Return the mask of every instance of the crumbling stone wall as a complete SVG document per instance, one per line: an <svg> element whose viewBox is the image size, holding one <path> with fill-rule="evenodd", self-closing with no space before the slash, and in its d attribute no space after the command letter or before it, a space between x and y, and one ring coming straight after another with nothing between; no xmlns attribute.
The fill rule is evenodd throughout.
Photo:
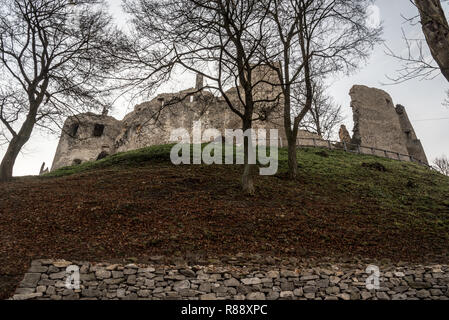
<svg viewBox="0 0 449 320"><path fill-rule="evenodd" d="M343 143L350 144L351 142L351 137L345 125L341 125L339 132L339 134L340 142Z"/></svg>
<svg viewBox="0 0 449 320"><path fill-rule="evenodd" d="M400 124L403 132L404 132L406 139L406 145L409 155L418 160L428 165L428 160L421 142L418 138L412 125L407 114L405 107L401 105L396 105L396 111L399 117Z"/></svg>
<svg viewBox="0 0 449 320"><path fill-rule="evenodd" d="M116 138L120 131L120 122L114 118L106 115L99 115L91 113L87 113L70 117L66 120L62 130L62 134L58 145L52 167L53 170L66 166L80 164L87 161L96 160L102 154L112 154L116 152L114 145Z"/></svg>
<svg viewBox="0 0 449 320"><path fill-rule="evenodd" d="M138 105L121 122L109 116L90 113L69 117L65 123L53 164L52 170L67 166L97 159L106 155L133 150L148 146L170 143L170 136L173 129L184 128L192 134L192 124L201 119L203 131L209 128L216 128L223 134L226 129L241 129L241 119L231 111L223 97L218 97L207 91L199 91L203 86L203 79L198 75L196 82L196 87L176 93L161 94L152 100ZM352 139L345 128L341 128L340 138L348 144L380 149L401 154L400 158L405 159L410 156L427 164L427 159L422 145L416 134L403 106L399 105L395 108L391 96L383 90L356 85L349 91L352 99L351 105L354 116L354 133ZM275 83L276 77L273 70L261 67L254 75L267 81L258 83L256 100L273 100L277 107L262 120L253 122L253 129L277 129L282 142L286 142L283 117L282 98L279 87L270 83ZM312 141L311 138L320 139L318 135L301 130L298 135L298 140L301 145L322 145L319 141ZM237 88L232 88L225 93L234 101L237 108L242 108L238 101ZM256 104L255 114L259 115L271 107L265 102ZM95 134L99 126L103 128L101 134ZM281 98L276 102L276 96Z"/></svg>
<svg viewBox="0 0 449 320"><path fill-rule="evenodd" d="M383 90L356 85L351 89L350 94L352 100L351 104L354 114L354 126L353 143L361 145L383 149L404 154L409 154L406 145L406 140L401 127L391 96Z"/></svg>
<svg viewBox="0 0 449 320"><path fill-rule="evenodd" d="M196 89L191 89L172 94L164 94L160 95L151 101L138 105L133 112L125 116L122 122L122 130L116 140L115 146L118 152L131 150L153 145L163 144L170 142L170 135L173 129L184 128L188 130L191 135L192 131L192 126L195 121L201 120L203 131L208 128L215 128L222 132L227 128L237 128L241 127L241 120L230 111L225 102L220 100L208 92L195 93Z"/></svg>
<svg viewBox="0 0 449 320"><path fill-rule="evenodd" d="M351 89L350 94L352 100L351 105L354 117L354 133L352 139L352 143L357 145L385 150L401 154L402 155L411 156L415 159L427 164L427 158L421 143L417 137L412 125L405 111L404 107L399 105L395 108L391 96L383 90L357 85Z"/></svg>
<svg viewBox="0 0 449 320"><path fill-rule="evenodd" d="M223 135L226 129L238 129L242 127L242 121L228 106L224 98L215 96L207 91L199 91L204 86L202 77L198 75L196 80L195 87L176 93L169 93L161 94L150 101L137 105L133 111L125 116L123 120L119 121L111 117L89 113L71 117L65 123L53 164L52 170L67 166L97 159L99 155L111 154L133 150L149 146L170 143L170 137L172 130L179 128L186 128L192 134L192 126L195 121L201 120L203 131L209 128L217 128ZM253 129L278 129L281 141L286 141L283 123L283 116L282 99L275 99L280 96L280 87L271 84L276 82L277 76L271 68L261 67L255 70L254 76L257 82L258 77L265 80L256 86L256 100L271 100L267 102L256 103L255 110L256 116L262 114L267 116L253 123ZM225 93L234 103L237 109L243 110L238 97L237 88L232 88ZM96 123L104 126L104 133L100 136L93 135ZM311 137L310 133L301 130L299 137ZM70 134L77 125L77 135ZM317 134L312 137L320 138ZM273 111L265 113L267 109ZM270 102L275 108L270 107Z"/></svg>

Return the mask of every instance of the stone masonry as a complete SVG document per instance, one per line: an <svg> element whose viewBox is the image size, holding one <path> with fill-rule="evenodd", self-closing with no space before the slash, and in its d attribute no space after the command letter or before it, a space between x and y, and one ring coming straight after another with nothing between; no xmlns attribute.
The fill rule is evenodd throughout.
<svg viewBox="0 0 449 320"><path fill-rule="evenodd" d="M120 121L104 114L100 115L89 113L73 116L66 120L52 166L52 170L89 161L97 160L109 155L155 145L171 143L171 132L178 128L185 128L191 133L193 123L201 120L203 133L207 128L216 128L223 136L226 129L239 129L242 125L241 120L228 106L223 96L218 97L203 89L203 78L198 75L195 87L176 93L160 94L152 100L138 105ZM351 139L351 144L383 150L398 154L397 159L418 160L426 164L428 163L423 147L415 132L404 107L399 104L395 109L392 98L383 90L357 85L350 90L354 120L354 133L352 139L347 132L341 132L346 143ZM261 66L255 73L256 77L269 80L260 83L256 90L255 99L259 101L267 100L274 102L255 103L255 117L262 119L253 123L253 129L277 129L282 142L286 143L283 119L282 97L279 87L267 83L276 83L274 71ZM311 138L321 140L321 136L301 130L298 135L303 144L313 145ZM239 108L238 88L230 88L225 95ZM211 141L206 139L201 142Z"/></svg>
<svg viewBox="0 0 449 320"><path fill-rule="evenodd" d="M398 115L402 131L404 132L406 139L406 145L409 155L413 156L416 159L424 163L428 164L428 160L421 142L417 137L416 133L407 114L405 107L401 105L396 105L396 111Z"/></svg>
<svg viewBox="0 0 449 320"><path fill-rule="evenodd" d="M318 265L282 264L264 264L254 265L247 259L248 264L238 263L238 258L231 257L228 264L198 265L169 265L156 263L152 265L94 263L57 260L35 260L11 299L16 300L36 299L41 300L162 300L279 300L449 300L449 266L445 265L380 265L379 288L368 290L366 284L367 275L366 264L327 263ZM80 283L78 288L66 288L67 268L79 268Z"/></svg>
<svg viewBox="0 0 449 320"><path fill-rule="evenodd" d="M57 150L53 161L52 170L89 161L97 160L100 155L111 154L133 150L154 145L173 143L170 138L171 133L174 129L185 128L191 132L194 121L202 121L202 131L211 128L218 129L223 136L225 129L242 129L242 120L229 108L224 96L214 96L210 91L200 90L204 87L202 75L197 75L195 87L175 93L168 93L160 94L152 100L138 105L120 121L106 115L97 115L90 113L69 117L65 122ZM268 83L274 83L277 76L271 68L261 66L253 72L256 78L267 79L267 82L259 82L255 89L255 97L256 103L253 117L260 119L253 122L253 129L277 129L282 141L286 142L280 88ZM239 111L243 113L243 108L240 104L239 92L237 88L231 88L225 94ZM301 130L298 137L320 139L318 135ZM96 134L95 128L104 127L101 135Z"/></svg>
<svg viewBox="0 0 449 320"><path fill-rule="evenodd" d="M345 125L341 125L339 132L339 134L340 142L343 143L350 144L351 142L351 137Z"/></svg>
<svg viewBox="0 0 449 320"><path fill-rule="evenodd" d="M53 163L53 168L58 168L62 166L76 165L86 161L86 159L96 160L101 157L115 153L114 146L115 138L120 132L120 122L114 118L104 115L98 115L91 113L87 113L68 118L64 125L61 138L58 145L55 159Z"/></svg>
<svg viewBox="0 0 449 320"><path fill-rule="evenodd" d="M416 136L415 132L404 107L399 105L395 108L391 96L383 90L357 85L351 89L350 93L354 119L354 133L352 139L352 144L380 149L398 153L402 155L409 156L426 164L428 163L423 147L420 141Z"/></svg>

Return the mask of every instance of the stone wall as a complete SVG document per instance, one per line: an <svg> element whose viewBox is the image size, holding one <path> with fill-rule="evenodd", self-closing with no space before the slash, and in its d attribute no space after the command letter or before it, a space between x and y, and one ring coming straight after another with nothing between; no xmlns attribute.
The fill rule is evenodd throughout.
<svg viewBox="0 0 449 320"><path fill-rule="evenodd" d="M173 300L177 299L198 300L272 300L283 299L316 300L416 300L420 299L431 300L449 300L449 265L434 265L426 266L420 265L380 266L380 288L368 290L366 284L367 277L366 264L327 263L316 265L302 265L293 262L289 264L272 263L268 264L255 264L248 260L239 262L239 258L231 257L227 264L218 263L211 265L174 265L156 264L150 265L93 263L58 260L35 260L11 299L18 300L36 299L43 300L92 300L102 299L138 300L156 299ZM80 282L79 289L66 288L67 268L74 265L79 268Z"/></svg>
<svg viewBox="0 0 449 320"><path fill-rule="evenodd" d="M353 144L385 150L412 157L428 165L427 159L422 145L416 134L403 106L399 105L396 108L390 95L382 90L359 85L355 85L350 92L354 121L354 131L352 139Z"/></svg>
<svg viewBox="0 0 449 320"><path fill-rule="evenodd" d="M64 126L53 164L52 170L82 162L96 160L98 156L133 150L153 145L171 143L170 136L173 129L186 128L191 135L193 122L201 120L203 133L207 128L216 128L224 135L225 129L238 129L242 127L242 121L228 106L223 96L218 97L207 91L198 91L203 85L203 80L198 76L196 87L176 93L161 94L152 100L138 105L120 121L108 116L89 113L68 118ZM381 90L364 86L354 86L350 92L354 117L354 133L352 139L353 144L385 150L404 155L427 163L427 159L423 148L403 107L399 105L396 109L389 94ZM254 76L266 79L268 83L260 82L257 87L255 99L281 100L272 103L264 102L257 103L254 112L256 117L261 117L264 121L254 121L253 129L277 129L283 146L287 145L283 117L282 99L280 88L269 84L276 81L272 69L259 67ZM302 145L315 145L310 138L321 139L318 135L301 130L297 136ZM238 96L238 87L229 89L225 94L233 103L236 108L243 112ZM102 136L95 136L94 132L97 125L105 126ZM78 134L72 134L74 126L79 126ZM265 119L263 113L270 109ZM347 140L349 135L344 135Z"/></svg>
<svg viewBox="0 0 449 320"><path fill-rule="evenodd" d="M398 115L401 127L406 137L406 145L409 155L418 160L428 165L428 160L421 142L417 137L416 133L407 114L405 107L401 105L396 105L396 111Z"/></svg>
<svg viewBox="0 0 449 320"><path fill-rule="evenodd" d="M391 96L383 90L356 85L350 90L351 104L354 114L354 127L353 142L360 145L387 150L404 154L409 154L406 146L406 142Z"/></svg>
<svg viewBox="0 0 449 320"><path fill-rule="evenodd" d="M64 126L53 164L52 170L71 165L75 162L82 162L96 160L99 154L106 152L110 154L133 150L153 145L172 143L170 136L173 129L184 128L191 132L194 121L201 121L203 131L209 128L216 128L224 135L225 129L242 129L242 120L231 110L223 97L218 97L207 91L199 91L203 86L203 79L198 75L196 82L196 87L175 93L160 94L152 100L138 105L120 121L108 116L95 115L91 113L76 116L68 118ZM254 112L255 118L262 118L253 122L253 129L277 129L282 141L286 141L283 117L282 99L278 101L274 98L280 97L280 87L269 84L275 82L277 76L272 69L262 66L255 70L253 77L266 79L268 83L260 82L256 87L255 99L274 101L256 103ZM233 103L234 107L243 113L244 109L239 102L238 87L229 89L225 94ZM99 137L93 135L93 127L97 123L105 126L104 134ZM80 128L86 128L78 135L69 135L75 123L79 124ZM321 138L306 131L300 131L299 137L309 137L313 135L316 139Z"/></svg>
<svg viewBox="0 0 449 320"><path fill-rule="evenodd" d="M120 133L120 122L112 117L90 113L69 117L65 122L53 162L52 170L65 166L73 165L92 160L96 160L99 157L112 154L116 152L115 143L115 137Z"/></svg>

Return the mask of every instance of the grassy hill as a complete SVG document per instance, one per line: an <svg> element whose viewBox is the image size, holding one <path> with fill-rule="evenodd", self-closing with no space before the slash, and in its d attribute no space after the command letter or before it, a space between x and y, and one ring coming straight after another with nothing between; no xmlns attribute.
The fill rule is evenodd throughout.
<svg viewBox="0 0 449 320"><path fill-rule="evenodd" d="M238 165L191 165L173 166L169 160L171 145L153 147L115 155L99 161L61 169L42 177L17 178L13 182L0 184L0 286L0 295L10 293L33 258L58 258L100 261L133 257L144 260L148 256L162 254L182 255L192 253L214 256L240 253L258 253L276 256L310 256L351 257L358 255L368 258L417 261L430 260L445 262L449 261L449 178L418 165L370 156L318 149L298 149L299 176L296 181L286 180L287 160L286 150L280 149L280 172L274 177L256 177L257 195L250 198L241 194L239 181L242 167Z"/></svg>

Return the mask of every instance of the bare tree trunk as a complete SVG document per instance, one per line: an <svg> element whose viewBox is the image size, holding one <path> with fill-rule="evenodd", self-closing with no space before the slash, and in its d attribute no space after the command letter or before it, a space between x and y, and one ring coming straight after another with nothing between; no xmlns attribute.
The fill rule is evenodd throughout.
<svg viewBox="0 0 449 320"><path fill-rule="evenodd" d="M304 64L304 79L306 86L306 101L304 106L300 113L295 118L292 127L291 118L291 85L287 83L284 93L284 122L288 143L288 156L289 178L293 180L296 179L298 169L297 156L297 137L300 123L312 107L313 91L310 69L310 61L308 57ZM305 40L302 27L300 28L299 39L303 57L307 57L308 53L306 49ZM289 71L289 61L287 53L284 53L286 62L285 71L287 75Z"/></svg>
<svg viewBox="0 0 449 320"><path fill-rule="evenodd" d="M242 177L242 187L244 194L251 195L255 195L254 177L256 169L256 165L252 164L245 164L244 167L244 171Z"/></svg>
<svg viewBox="0 0 449 320"><path fill-rule="evenodd" d="M298 169L296 143L298 131L294 124L292 129L291 118L290 120L291 112L291 100L290 93L291 91L290 84L287 84L285 92L286 92L284 100L285 105L284 106L284 126L285 126L288 145L288 177L292 180L296 178ZM288 67L286 70L288 71Z"/></svg>
<svg viewBox="0 0 449 320"><path fill-rule="evenodd" d="M295 179L298 171L296 146L297 132L292 126L291 115L291 85L289 76L290 72L290 64L289 51L284 49L284 74L286 86L283 88L284 100L284 123L285 131L287 139L288 147L288 175L289 179ZM286 46L287 49L290 46Z"/></svg>
<svg viewBox="0 0 449 320"><path fill-rule="evenodd" d="M297 175L297 167L298 169L297 156L296 141L295 137L292 137L292 139L288 139L288 157L289 177L291 179L295 179Z"/></svg>
<svg viewBox="0 0 449 320"><path fill-rule="evenodd" d="M8 148L4 156L0 165L0 182L5 182L11 180L13 175L13 168L18 155L23 146L28 142L30 136L22 136L18 135L18 136L12 138L11 142L9 143Z"/></svg>
<svg viewBox="0 0 449 320"><path fill-rule="evenodd" d="M13 176L13 168L18 155L23 146L27 143L30 138L36 121L36 117L37 107L35 106L30 108L31 110L17 135L13 136L8 146L8 148L4 156L0 165L0 182L5 182L11 180Z"/></svg>
<svg viewBox="0 0 449 320"><path fill-rule="evenodd" d="M313 111L312 109L312 111L314 114L315 119L316 123L317 133L321 138L323 135L322 129L321 127L320 116L318 112L319 111Z"/></svg>
<svg viewBox="0 0 449 320"><path fill-rule="evenodd" d="M13 171L14 164L18 155L19 151L21 147L18 138L14 137L11 141L5 154L2 160L0 167L0 182L4 182L9 181L12 179Z"/></svg>
<svg viewBox="0 0 449 320"><path fill-rule="evenodd" d="M254 177L256 170L256 165L250 163L250 154L252 146L252 140L251 142L252 137L248 137L244 136L244 169L242 177L242 187L244 194L251 195L255 195ZM245 120L243 124L243 131L246 132L246 130L251 129L252 125L251 120Z"/></svg>
<svg viewBox="0 0 449 320"><path fill-rule="evenodd" d="M420 13L422 28L432 55L434 59L437 63L444 77L449 81L449 25L441 5L441 0L415 0L415 3Z"/></svg>

